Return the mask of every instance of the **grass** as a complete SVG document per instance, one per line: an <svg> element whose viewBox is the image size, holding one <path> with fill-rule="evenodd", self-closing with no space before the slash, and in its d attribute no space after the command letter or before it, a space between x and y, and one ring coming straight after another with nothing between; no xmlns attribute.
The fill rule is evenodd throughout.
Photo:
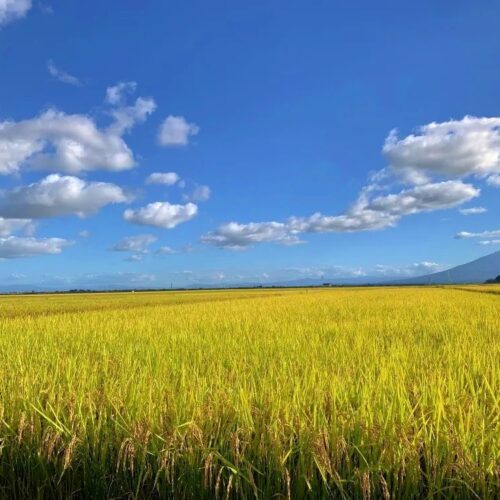
<svg viewBox="0 0 500 500"><path fill-rule="evenodd" d="M0 498L169 498L332 498L498 498L500 491L500 297L494 286L472 288L398 288L266 290L0 297Z"/></svg>

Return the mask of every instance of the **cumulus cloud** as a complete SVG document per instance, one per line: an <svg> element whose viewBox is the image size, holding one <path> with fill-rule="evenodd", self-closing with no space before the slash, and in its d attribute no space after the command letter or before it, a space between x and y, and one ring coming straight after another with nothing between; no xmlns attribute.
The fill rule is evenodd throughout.
<svg viewBox="0 0 500 500"><path fill-rule="evenodd" d="M415 134L411 134L402 139L398 138L396 131L392 131L387 138L383 147L383 151L392 169L415 183L428 181L429 177L436 174L448 177L464 177L472 175L482 178L494 174L500 173L500 117L491 118L466 116L461 120L452 120L440 123L433 122L419 128Z"/></svg>
<svg viewBox="0 0 500 500"><path fill-rule="evenodd" d="M21 18L25 16L30 9L32 5L31 0L0 0L0 28L8 23Z"/></svg>
<svg viewBox="0 0 500 500"><path fill-rule="evenodd" d="M235 222L222 225L215 231L202 236L202 242L208 244L223 248L235 250L241 250L258 243L275 242L286 245L292 245L301 243L296 231L290 228L288 224L277 222L266 222L243 224Z"/></svg>
<svg viewBox="0 0 500 500"><path fill-rule="evenodd" d="M37 168L56 170L69 173L76 173L100 169L114 171L128 170L134 166L133 153L117 133L107 130L99 130L93 120L83 115L69 115L52 109L35 118L16 122L0 121L0 174L10 174L18 172L24 164Z"/></svg>
<svg viewBox="0 0 500 500"><path fill-rule="evenodd" d="M114 123L108 128L108 132L120 136L129 131L138 123L143 123L151 113L155 112L156 104L153 98L145 98L139 97L132 106L122 106L112 110L111 113L114 119Z"/></svg>
<svg viewBox="0 0 500 500"><path fill-rule="evenodd" d="M234 222L220 226L217 230L202 237L202 242L229 249L241 249L259 243L272 241L287 244L300 242L298 235L302 233L349 232L377 230L395 226L403 216L419 213L455 207L478 196L480 191L473 186L459 181L446 181L416 187L404 190L399 193L380 196L370 199L370 190L364 190L353 207L344 214L332 216L316 213L309 217L292 217L286 222L269 222L242 224Z"/></svg>
<svg viewBox="0 0 500 500"><path fill-rule="evenodd" d="M208 201L211 195L211 190L209 186L204 185L200 185L195 188L193 192L189 195L185 194L183 197L185 201L201 202Z"/></svg>
<svg viewBox="0 0 500 500"><path fill-rule="evenodd" d="M57 67L54 62L50 60L47 64L47 68L50 75L59 81L63 83L75 86L81 86L82 82L76 77Z"/></svg>
<svg viewBox="0 0 500 500"><path fill-rule="evenodd" d="M0 237L0 259L8 259L50 254L57 254L61 253L63 248L72 243L62 238L43 238L39 239L32 237L25 237L9 236L7 237Z"/></svg>
<svg viewBox="0 0 500 500"><path fill-rule="evenodd" d="M36 169L46 169L73 174L96 170L121 171L135 167L134 155L121 136L130 131L135 124L144 122L157 106L152 98L139 97L132 106L123 105L122 91L110 92L109 88L107 99L119 104L108 112L113 117L113 121L106 129L99 129L93 119L85 115L77 114L69 115L55 109L50 109L35 118L18 121L0 121L0 174L8 174L17 173L22 167L26 166Z"/></svg>
<svg viewBox="0 0 500 500"><path fill-rule="evenodd" d="M352 209L342 216L322 216L318 214L306 219L292 219L292 226L301 231L310 232L321 232L358 231L380 229L393 226L404 216L425 212L453 208L480 195L480 190L470 184L466 184L461 181L446 181L435 183L430 183L403 190L399 193L376 197L370 201L369 197L364 192L360 197Z"/></svg>
<svg viewBox="0 0 500 500"><path fill-rule="evenodd" d="M170 115L165 119L160 128L158 138L159 144L168 147L176 147L185 146L188 144L190 136L194 136L198 134L199 128L195 123L188 123L184 117Z"/></svg>
<svg viewBox="0 0 500 500"><path fill-rule="evenodd" d="M189 221L197 215L198 209L197 205L190 203L184 205L176 204L171 204L167 202L154 202L136 210L130 209L126 209L123 216L125 220L136 224L147 225L168 229L173 228L179 224Z"/></svg>
<svg viewBox="0 0 500 500"><path fill-rule="evenodd" d="M467 116L461 120L429 124L419 128L416 133L399 140L395 131L391 132L385 142L383 152L391 166L371 175L367 186L362 189L355 203L343 213L332 215L317 213L307 217L291 217L285 222L264 222L245 224L234 222L222 225L216 230L203 236L201 241L220 247L232 249L241 249L257 243L273 241L278 242L295 241L301 233L347 232L379 230L396 226L403 217L414 214L454 208L478 197L481 190L461 179L470 176L485 179L490 183L495 183L500 171L500 118L477 118ZM390 189L396 179L399 185L402 181L410 186L395 193L376 196L377 192ZM463 214L481 213L486 210L481 207L462 209Z"/></svg>
<svg viewBox="0 0 500 500"><path fill-rule="evenodd" d="M11 235L11 234L21 230L28 231L31 229L32 223L31 219L5 219L0 216L0 236L2 237Z"/></svg>
<svg viewBox="0 0 500 500"><path fill-rule="evenodd" d="M494 174L496 175L492 175L487 178L487 184L494 187L500 187L500 174Z"/></svg>
<svg viewBox="0 0 500 500"><path fill-rule="evenodd" d="M146 184L152 184L175 185L180 179L178 174L174 172L167 172L165 173L153 173L149 175L146 179Z"/></svg>
<svg viewBox="0 0 500 500"><path fill-rule="evenodd" d="M484 238L500 238L500 230L490 230L492 231L472 232L462 231L456 234L455 237L457 239Z"/></svg>
<svg viewBox="0 0 500 500"><path fill-rule="evenodd" d="M149 234L142 234L124 238L117 243L113 246L111 248L112 251L125 252L131 252L137 254L143 254L148 253L149 246L157 240L156 236Z"/></svg>
<svg viewBox="0 0 500 500"><path fill-rule="evenodd" d="M115 106L123 104L125 100L127 95L134 93L137 87L137 83L134 81L127 81L123 82L118 82L116 85L108 87L106 90L106 95L105 100L109 105Z"/></svg>
<svg viewBox="0 0 500 500"><path fill-rule="evenodd" d="M0 193L0 216L7 218L17 218L17 219L54 217L74 214L83 217L97 213L106 204L127 202L128 198L120 187L113 184L100 182L87 182L74 176L61 176L57 174L52 174L38 182Z"/></svg>
<svg viewBox="0 0 500 500"><path fill-rule="evenodd" d="M469 208L464 208L459 210L459 212L463 215L476 215L484 213L488 212L487 211L487 209L483 207L471 207Z"/></svg>

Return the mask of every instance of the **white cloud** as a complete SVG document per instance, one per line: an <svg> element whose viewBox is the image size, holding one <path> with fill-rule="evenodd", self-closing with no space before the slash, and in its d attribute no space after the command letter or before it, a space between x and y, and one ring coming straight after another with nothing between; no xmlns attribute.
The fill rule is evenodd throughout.
<svg viewBox="0 0 500 500"><path fill-rule="evenodd" d="M86 230L83 230L78 233L81 238L89 238L91 235L90 231Z"/></svg>
<svg viewBox="0 0 500 500"><path fill-rule="evenodd" d="M150 234L142 234L124 238L117 243L111 247L111 250L121 252L132 252L136 254L144 254L148 252L148 247L158 239L155 236Z"/></svg>
<svg viewBox="0 0 500 500"><path fill-rule="evenodd" d="M18 172L22 166L27 165L36 168L48 169L71 173L76 173L100 169L114 171L120 171L132 168L135 162L132 152L120 136L111 130L99 130L93 120L83 115L69 115L52 109L35 118L16 122L0 121L0 174L9 174Z"/></svg>
<svg viewBox="0 0 500 500"><path fill-rule="evenodd" d="M199 127L193 123L188 123L184 117L170 115L165 119L160 128L158 139L160 145L170 147L186 146L189 141L189 137L197 135L199 131Z"/></svg>
<svg viewBox="0 0 500 500"><path fill-rule="evenodd" d="M39 239L31 237L23 237L9 236L0 238L0 259L8 259L26 257L30 257L38 255L51 254L59 254L65 246L67 246L72 243L62 238L45 238Z"/></svg>
<svg viewBox="0 0 500 500"><path fill-rule="evenodd" d="M459 210L459 212L463 215L476 215L484 213L488 212L487 211L487 209L483 207L472 207L470 208L464 208Z"/></svg>
<svg viewBox="0 0 500 500"><path fill-rule="evenodd" d="M461 239L480 238L500 238L500 230L491 230L493 231L473 232L461 231L455 235L456 240L457 239Z"/></svg>
<svg viewBox="0 0 500 500"><path fill-rule="evenodd" d="M154 202L136 210L128 209L124 211L124 219L130 222L143 225L148 225L168 229L173 228L179 224L189 221L197 215L198 209L197 205L190 203L183 205L171 204L167 202Z"/></svg>
<svg viewBox="0 0 500 500"><path fill-rule="evenodd" d="M397 194L392 194L375 198L368 207L368 209L384 212L399 217L406 215L430 211L452 208L476 197L480 195L480 190L469 184L466 184L460 181L448 181L417 186L411 189L404 190Z"/></svg>
<svg viewBox="0 0 500 500"><path fill-rule="evenodd" d="M189 195L183 195L184 200L187 201L201 202L208 201L211 195L211 190L209 186L204 185L200 185L195 188L193 192Z"/></svg>
<svg viewBox="0 0 500 500"><path fill-rule="evenodd" d="M137 87L137 83L134 81L128 81L124 82L120 82L113 86L108 87L106 90L106 95L105 100L109 105L115 106L123 104L126 98L126 95L134 93Z"/></svg>
<svg viewBox="0 0 500 500"><path fill-rule="evenodd" d="M146 184L154 184L173 185L180 181L180 178L178 174L174 172L168 172L166 173L153 173L148 176L146 180Z"/></svg>
<svg viewBox="0 0 500 500"><path fill-rule="evenodd" d="M230 223L222 225L214 232L202 236L202 242L223 248L235 250L241 250L258 243L275 242L286 245L293 245L301 242L296 233L287 224L278 222L264 222L258 223L240 224L236 222L230 222Z"/></svg>
<svg viewBox="0 0 500 500"><path fill-rule="evenodd" d="M143 260L144 260L144 254L132 254L125 259L125 261L132 262L139 262Z"/></svg>
<svg viewBox="0 0 500 500"><path fill-rule="evenodd" d="M47 64L47 67L49 74L59 81L70 85L77 86L81 86L82 82L76 77L59 68L55 65L53 61L49 61Z"/></svg>
<svg viewBox="0 0 500 500"><path fill-rule="evenodd" d="M272 222L241 224L234 222L220 226L217 230L202 237L202 242L230 249L241 249L261 242L299 243L298 234L303 233L352 232L383 229L394 226L403 216L455 207L478 196L480 191L473 186L459 181L447 181L438 183L423 185L404 190L399 193L380 196L370 199L371 191L370 187L363 190L353 207L344 214L333 216L329 216L316 213L309 217L292 217L286 223Z"/></svg>
<svg viewBox="0 0 500 500"><path fill-rule="evenodd" d="M0 216L0 236L2 237L11 235L11 234L21 230L29 230L33 222L29 219L5 219Z"/></svg>
<svg viewBox="0 0 500 500"><path fill-rule="evenodd" d="M135 167L134 155L121 136L130 131L133 126L144 121L157 108L153 98L138 97L133 105L125 106L120 92L116 91L106 98L121 104L108 112L113 118L113 122L105 129L99 129L94 120L85 115L77 114L68 115L55 109L50 109L36 117L16 122L12 121L0 121L0 174L8 174L17 173L24 166L36 169L45 169L74 174L87 171L100 170L121 171Z"/></svg>
<svg viewBox="0 0 500 500"><path fill-rule="evenodd" d="M0 0L0 27L10 22L20 18L24 17L30 9L32 4L31 0Z"/></svg>
<svg viewBox="0 0 500 500"><path fill-rule="evenodd" d="M377 265L373 272L374 275L391 276L391 277L402 276L418 276L435 273L444 270L446 266L434 262L426 261L415 263L409 265L399 266Z"/></svg>
<svg viewBox="0 0 500 500"><path fill-rule="evenodd" d="M175 250L168 246L161 246L156 252L157 254L162 255L171 255L177 253Z"/></svg>
<svg viewBox="0 0 500 500"><path fill-rule="evenodd" d="M122 203L129 200L121 188L113 184L100 182L87 182L74 176L61 176L57 174L52 174L38 182L0 193L0 215L7 218L42 218L69 215L74 214L82 217L94 214L107 204L116 203Z"/></svg>
<svg viewBox="0 0 500 500"><path fill-rule="evenodd" d="M485 246L492 245L496 245L500 244L500 239L496 239L494 240L483 240L479 241L479 244Z"/></svg>
<svg viewBox="0 0 500 500"><path fill-rule="evenodd" d="M362 194L352 209L345 214L337 216L324 216L320 214L315 214L308 218L292 218L289 223L290 227L300 232L350 232L382 229L394 226L404 216L418 213L450 208L454 207L477 196L480 192L471 185L456 181L449 181L440 183L423 185L410 189L404 190L397 194L392 194L377 197L370 201L364 192Z"/></svg>
<svg viewBox="0 0 500 500"><path fill-rule="evenodd" d="M483 178L491 174L500 174L500 117L482 118L466 116L461 120L452 120L441 123L432 122L419 128L415 134L411 134L403 139L398 139L396 131L392 131L386 140L383 151L393 170L400 173L405 177L416 183L425 182L429 175L441 175L449 177L465 177L471 175Z"/></svg>
<svg viewBox="0 0 500 500"><path fill-rule="evenodd" d="M494 174L496 175L492 175L487 178L487 184L494 187L500 187L500 174Z"/></svg>
<svg viewBox="0 0 500 500"><path fill-rule="evenodd" d="M151 114L156 110L156 104L153 98L145 98L139 97L135 102L135 104L130 106L123 106L112 110L111 114L114 118L114 123L108 128L108 132L120 136L129 131L138 123L143 123L147 118Z"/></svg>
<svg viewBox="0 0 500 500"><path fill-rule="evenodd" d="M438 183L422 185L393 194L377 197L370 201L366 193L362 193L355 206L344 214L337 216L324 216L319 213L307 218L292 218L289 223L290 227L300 232L350 232L382 229L395 226L403 216L424 212L446 209L455 207L478 196L480 191L470 184L465 184L460 181L447 181Z"/></svg>

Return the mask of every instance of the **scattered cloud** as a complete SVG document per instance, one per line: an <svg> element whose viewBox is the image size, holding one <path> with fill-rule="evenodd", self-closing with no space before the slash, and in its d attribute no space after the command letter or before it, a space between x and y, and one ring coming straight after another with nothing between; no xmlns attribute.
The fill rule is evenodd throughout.
<svg viewBox="0 0 500 500"><path fill-rule="evenodd" d="M105 102L113 106L120 105L124 103L128 94L133 94L137 87L137 82L133 81L126 81L124 82L119 82L115 85L111 86L106 89L106 93Z"/></svg>
<svg viewBox="0 0 500 500"><path fill-rule="evenodd" d="M9 236L13 233L22 230L26 231L30 229L32 223L31 219L5 219L0 216L0 237Z"/></svg>
<svg viewBox="0 0 500 500"><path fill-rule="evenodd" d="M464 231L457 233L455 236L456 239L460 239L483 238L500 238L500 230L492 230L490 231L474 232L470 232Z"/></svg>
<svg viewBox="0 0 500 500"><path fill-rule="evenodd" d="M292 217L286 223L272 222L241 224L234 222L220 226L217 230L202 237L202 242L229 249L241 249L259 243L272 241L287 244L300 242L298 235L302 233L349 232L377 230L395 226L403 216L455 207L478 196L480 191L473 186L459 181L447 181L438 183L428 184L404 190L399 193L370 198L371 189L364 189L355 204L343 215L329 216L316 213L309 217Z"/></svg>
<svg viewBox="0 0 500 500"><path fill-rule="evenodd" d="M148 273L120 272L115 273L89 273L67 278L66 281L69 286L84 288L94 288L103 289L115 288L144 287L151 286L157 279L156 275Z"/></svg>
<svg viewBox="0 0 500 500"><path fill-rule="evenodd" d="M151 113L155 112L156 106L154 99L140 97L136 99L134 104L130 106L122 106L114 109L110 112L114 119L114 123L108 128L108 131L115 135L120 136L129 131L138 123L143 123Z"/></svg>
<svg viewBox="0 0 500 500"><path fill-rule="evenodd" d="M161 255L171 255L177 253L177 251L168 246L161 246L156 252L156 254Z"/></svg>
<svg viewBox="0 0 500 500"><path fill-rule="evenodd" d="M61 176L57 174L52 174L37 182L0 193L0 216L11 219L42 218L70 215L76 215L83 217L94 214L107 204L122 203L130 200L121 188L113 184L100 182L87 182L74 176Z"/></svg>
<svg viewBox="0 0 500 500"><path fill-rule="evenodd" d="M343 277L346 278L354 278L366 276L366 272L360 267L351 267L339 265L332 265L318 268L316 267L296 267L286 268L278 272L280 277L274 279L279 281L282 280L312 278L322 279L326 277L331 278Z"/></svg>
<svg viewBox="0 0 500 500"><path fill-rule="evenodd" d="M47 62L47 67L49 74L57 80L63 83L79 87L82 86L82 82L76 77L57 67L54 62L51 60Z"/></svg>
<svg viewBox="0 0 500 500"><path fill-rule="evenodd" d="M500 239L496 239L494 240L482 240L478 242L481 245L485 246L492 245L496 245L500 244Z"/></svg>
<svg viewBox="0 0 500 500"><path fill-rule="evenodd" d="M184 117L170 115L165 119L160 128L158 139L160 145L168 147L175 147L186 146L189 142L190 136L196 136L199 132L199 127L193 123L188 123Z"/></svg>
<svg viewBox="0 0 500 500"><path fill-rule="evenodd" d="M133 254L125 258L125 261L130 262L139 262L143 260L144 260L144 255L146 254Z"/></svg>
<svg viewBox="0 0 500 500"><path fill-rule="evenodd" d="M171 204L167 202L154 202L136 210L130 209L125 210L123 217L128 221L136 224L147 225L168 229L173 228L179 224L186 222L192 219L198 214L198 206L190 202L184 205Z"/></svg>
<svg viewBox="0 0 500 500"><path fill-rule="evenodd" d="M83 230L78 233L81 238L89 238L91 235L90 231L86 230Z"/></svg>
<svg viewBox="0 0 500 500"><path fill-rule="evenodd" d="M121 136L128 133L135 124L144 122L157 106L152 98L138 97L134 104L129 106L124 105L120 92L116 91L109 96L110 90L108 89L107 99L120 104L109 111L114 121L106 128L100 129L90 116L78 114L69 115L55 109L50 109L33 118L19 121L0 121L0 174L15 174L23 167L29 167L33 169L44 169L73 174L97 170L121 171L133 168L135 164L134 155Z"/></svg>
<svg viewBox="0 0 500 500"><path fill-rule="evenodd" d="M31 0L0 0L0 28L8 23L21 18L25 16L30 9L32 5Z"/></svg>
<svg viewBox="0 0 500 500"><path fill-rule="evenodd" d="M234 250L242 250L258 243L275 242L286 245L293 245L301 242L295 231L290 229L288 224L277 222L266 222L243 224L235 222L222 225L215 231L202 236L202 242L208 244L223 248Z"/></svg>
<svg viewBox="0 0 500 500"><path fill-rule="evenodd" d="M181 180L178 174L174 172L159 173L157 172L149 175L146 180L146 184L161 184L170 186L175 184Z"/></svg>
<svg viewBox="0 0 500 500"><path fill-rule="evenodd" d="M131 252L137 254L143 254L148 253L149 246L157 240L156 236L149 234L142 234L124 238L117 243L113 246L111 248L112 251L123 252Z"/></svg>
<svg viewBox="0 0 500 500"><path fill-rule="evenodd" d="M198 185L190 195L185 194L183 197L185 201L202 202L208 201L211 195L211 190L209 186L203 185Z"/></svg>
<svg viewBox="0 0 500 500"><path fill-rule="evenodd" d="M402 266L377 265L373 272L374 275L378 275L394 277L405 276L409 277L430 274L444 270L447 266L433 262L428 261L420 262Z"/></svg>
<svg viewBox="0 0 500 500"><path fill-rule="evenodd" d="M487 184L494 187L500 187L500 174L494 174L496 175L492 175L487 178Z"/></svg>
<svg viewBox="0 0 500 500"><path fill-rule="evenodd" d="M39 239L32 237L25 237L10 236L6 237L0 237L0 259L8 259L30 257L39 255L56 254L61 253L63 248L71 244L69 241L59 238L43 238Z"/></svg>
<svg viewBox="0 0 500 500"><path fill-rule="evenodd" d="M433 122L418 128L416 133L409 135L403 139L399 139L395 130L390 133L385 142L383 152L393 170L415 183L428 182L430 175L441 175L447 177L464 177L472 175L482 178L494 174L500 173L500 117L491 118L466 116L461 120L452 120L440 123Z"/></svg>
<svg viewBox="0 0 500 500"><path fill-rule="evenodd" d="M482 214L487 212L487 209L483 207L473 207L469 208L464 208L459 210L459 212L463 215L475 215Z"/></svg>
<svg viewBox="0 0 500 500"><path fill-rule="evenodd" d="M0 174L12 174L18 172L22 166L27 165L33 168L55 170L74 174L86 171L99 170L121 171L132 168L135 164L132 152L120 136L115 132L108 130L99 130L92 119L84 115L71 115L52 109L34 118L17 122L0 121Z"/></svg>

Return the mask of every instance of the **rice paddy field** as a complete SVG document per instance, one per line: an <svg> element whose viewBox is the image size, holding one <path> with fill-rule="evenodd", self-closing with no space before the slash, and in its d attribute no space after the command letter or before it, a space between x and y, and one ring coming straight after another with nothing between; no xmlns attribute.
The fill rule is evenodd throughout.
<svg viewBox="0 0 500 500"><path fill-rule="evenodd" d="M0 498L498 498L500 494L500 286L478 287L296 289L15 296L0 296Z"/></svg>

